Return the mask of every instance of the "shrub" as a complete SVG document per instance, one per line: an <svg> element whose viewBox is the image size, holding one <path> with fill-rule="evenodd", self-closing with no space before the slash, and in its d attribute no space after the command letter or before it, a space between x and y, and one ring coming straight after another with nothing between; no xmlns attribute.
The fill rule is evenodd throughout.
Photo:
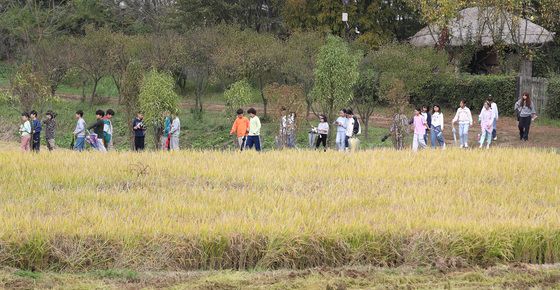
<svg viewBox="0 0 560 290"><path fill-rule="evenodd" d="M546 106L546 110L545 112L548 117L555 118L560 118L560 77L554 77L549 79L548 90L548 98Z"/></svg>
<svg viewBox="0 0 560 290"><path fill-rule="evenodd" d="M445 75L430 80L420 91L421 93L412 96L411 101L414 105L433 104L438 104L445 107L457 107L461 99L465 99L471 109L481 108L488 95L492 95L494 100L497 104L503 114L508 114L513 113L514 102L516 101L516 79L514 76L492 75L462 75L458 76L450 75Z"/></svg>

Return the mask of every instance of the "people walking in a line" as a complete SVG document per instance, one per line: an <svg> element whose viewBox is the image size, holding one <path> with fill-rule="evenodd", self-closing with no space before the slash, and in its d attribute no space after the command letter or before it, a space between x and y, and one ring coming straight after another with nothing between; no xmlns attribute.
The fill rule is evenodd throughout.
<svg viewBox="0 0 560 290"><path fill-rule="evenodd" d="M30 116L32 121L31 123L32 131L32 151L37 152L41 151L40 150L40 137L42 129L42 126L40 121L38 118L38 113L34 110L30 112Z"/></svg>
<svg viewBox="0 0 560 290"><path fill-rule="evenodd" d="M30 146L32 131L31 124L29 120L30 118L29 113L25 112L21 114L21 119L22 123L20 126L19 131L21 138L21 142L20 147L23 152L27 152L30 151Z"/></svg>
<svg viewBox="0 0 560 290"><path fill-rule="evenodd" d="M492 141L492 136L494 117L494 112L492 111L490 102L485 101L483 109L479 117L480 122L481 126L481 135L479 143L480 143L480 148L484 147L484 142L487 142L486 148L489 148Z"/></svg>
<svg viewBox="0 0 560 290"><path fill-rule="evenodd" d="M97 110L96 113L96 120L93 125L92 125L87 128L88 130L92 130L92 128L96 136L95 138L92 136L88 137L89 142L89 144L93 146L91 147L98 151L106 152L106 149L104 143L104 130L105 124L103 119L106 113L102 110Z"/></svg>
<svg viewBox="0 0 560 290"><path fill-rule="evenodd" d="M319 148L322 143L325 152L327 148L327 139L329 131L329 126L326 115L320 115L319 118L320 121L318 125L317 130L318 136L316 144L316 149L320 149Z"/></svg>
<svg viewBox="0 0 560 290"><path fill-rule="evenodd" d="M53 112L49 110L46 114L46 118L43 122L43 123L45 127L45 134L46 144L49 151L53 151L56 147L55 140L55 134L57 126L55 118L56 118L56 113Z"/></svg>
<svg viewBox="0 0 560 290"><path fill-rule="evenodd" d="M431 116L431 131L430 129L431 137L431 148L441 147L445 150L446 144L443 136L444 124L444 117L442 113L441 114L441 109L439 105L433 105L433 112Z"/></svg>
<svg viewBox="0 0 560 290"><path fill-rule="evenodd" d="M256 114L256 110L254 108L250 108L247 112L248 112L250 119L249 130L246 142L246 146L250 149L252 149L254 145L256 150L257 151L261 151L260 132L261 127L261 123L259 118Z"/></svg>
<svg viewBox="0 0 560 290"><path fill-rule="evenodd" d="M134 145L135 151L143 151L145 147L145 132L146 128L144 125L143 121L144 115L140 112L138 112L136 117L133 121L132 125L134 133Z"/></svg>
<svg viewBox="0 0 560 290"><path fill-rule="evenodd" d="M343 151L346 147L346 130L348 121L346 117L346 109L342 109L344 110L339 111L339 116L336 120L333 125L335 125L337 130L336 137L336 146L338 151Z"/></svg>
<svg viewBox="0 0 560 290"><path fill-rule="evenodd" d="M425 118L421 116L421 109L417 108L414 115L412 125L413 125L414 133L412 148L414 152L418 151L419 148L422 149L426 148L426 144L424 140L424 135L426 134L427 122Z"/></svg>
<svg viewBox="0 0 560 290"><path fill-rule="evenodd" d="M429 111L429 109L427 105L423 105L425 106L422 106L422 110L421 114L427 123L427 127L425 137L424 139L426 144L428 144L428 136L429 136L432 125L432 115ZM434 146L432 142L432 147Z"/></svg>
<svg viewBox="0 0 560 290"><path fill-rule="evenodd" d="M244 116L244 110L240 108L240 109L237 110L237 116L234 122L230 131L230 136L234 134L236 135L236 147L240 150L242 151L245 145L246 140L249 127L249 119Z"/></svg>
<svg viewBox="0 0 560 290"><path fill-rule="evenodd" d="M468 138L469 128L473 123L472 115L470 109L466 105L466 100L460 100L460 106L457 110L456 114L452 121L453 127L457 121L459 125L460 148L469 148L468 142Z"/></svg>
<svg viewBox="0 0 560 290"><path fill-rule="evenodd" d="M112 109L108 109L105 113L105 115L103 118L104 125L103 132L104 136L103 137L104 144L107 150L108 151L113 149L113 130L112 117L113 117L115 113Z"/></svg>
<svg viewBox="0 0 560 290"><path fill-rule="evenodd" d="M531 99L529 93L524 93L521 99L516 102L515 106L515 110L518 115L518 119L519 123L518 126L519 130L520 140L528 141L529 133L530 128L531 124L537 117L535 106Z"/></svg>
<svg viewBox="0 0 560 290"><path fill-rule="evenodd" d="M349 141L352 137L354 133L354 127L355 121L353 117L353 112L351 109L347 109L346 112L346 117L347 121L346 126L345 147L346 150L349 150L350 144L349 146Z"/></svg>
<svg viewBox="0 0 560 290"><path fill-rule="evenodd" d="M170 142L169 144L170 150L178 150L180 149L179 145L181 125L180 120L177 113L175 113L171 115L173 119L171 125L169 133L171 135L170 138Z"/></svg>
<svg viewBox="0 0 560 290"><path fill-rule="evenodd" d="M75 118L77 119L77 123L75 129L73 133L74 139L74 150L79 152L83 151L85 147L86 127L86 123L84 119L83 118L83 114L84 114L82 110L78 110L75 114Z"/></svg>

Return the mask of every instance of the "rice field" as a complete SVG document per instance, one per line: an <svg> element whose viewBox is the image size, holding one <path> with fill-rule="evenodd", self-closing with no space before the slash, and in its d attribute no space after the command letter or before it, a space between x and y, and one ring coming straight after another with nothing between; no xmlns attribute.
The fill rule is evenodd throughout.
<svg viewBox="0 0 560 290"><path fill-rule="evenodd" d="M107 154L62 152L34 154L24 154L14 151L0 151L0 266L46 271L88 271L100 269L124 268L138 271L240 269L303 269L315 267L368 266L489 266L508 262L539 263L560 263L560 155L551 150L523 149L496 149L494 150L399 152L383 150L343 154L332 152L291 151L256 153L189 151L166 153L111 153Z"/></svg>

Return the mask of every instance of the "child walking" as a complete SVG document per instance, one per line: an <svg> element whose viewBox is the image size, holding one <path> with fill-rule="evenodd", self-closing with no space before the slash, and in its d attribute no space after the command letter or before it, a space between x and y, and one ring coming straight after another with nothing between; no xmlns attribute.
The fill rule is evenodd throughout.
<svg viewBox="0 0 560 290"><path fill-rule="evenodd" d="M32 151L37 152L37 154L40 150L40 137L42 129L42 127L41 123L38 118L38 113L35 110L31 111L30 116L32 120L32 125L31 123L32 129Z"/></svg>
<svg viewBox="0 0 560 290"><path fill-rule="evenodd" d="M452 121L452 125L457 122L459 123L460 148L469 148L468 141L468 136L469 128L473 123L472 115L470 109L466 105L466 101L461 99L460 106L457 110L455 117Z"/></svg>
<svg viewBox="0 0 560 290"><path fill-rule="evenodd" d="M256 114L256 110L253 108L251 108L247 111L250 117L250 121L249 130L248 134L246 148L247 146L250 150L254 146L256 150L257 151L261 151L260 136L261 123L259 118Z"/></svg>
<svg viewBox="0 0 560 290"><path fill-rule="evenodd" d="M236 134L236 147L241 151L242 151L245 144L249 127L249 119L247 119L244 115L244 110L240 108L240 109L237 110L237 116L234 122L230 131L230 136L234 134Z"/></svg>
<svg viewBox="0 0 560 290"><path fill-rule="evenodd" d="M336 140L337 151L342 151L345 149L346 133L347 122L346 113L346 109L342 109L344 110L339 111L339 116L334 123L337 129Z"/></svg>
<svg viewBox="0 0 560 290"><path fill-rule="evenodd" d="M74 143L74 147L73 149L80 152L84 150L85 144L85 137L86 123L84 119L83 118L83 114L84 114L82 110L78 110L75 114L75 118L77 119L77 123L75 129L73 133L75 141Z"/></svg>
<svg viewBox="0 0 560 290"><path fill-rule="evenodd" d="M173 121L172 121L169 133L171 135L170 138L170 150L178 150L180 149L179 145L180 135L180 131L181 127L180 120L177 113L173 113L172 115Z"/></svg>
<svg viewBox="0 0 560 290"><path fill-rule="evenodd" d="M55 139L55 133L57 124L55 119L56 115L57 114L49 110L46 114L46 119L47 120L43 121L45 128L45 135L48 151L52 151L56 148Z"/></svg>
<svg viewBox="0 0 560 290"><path fill-rule="evenodd" d="M325 152L326 152L327 146L327 140L329 129L329 125L327 121L327 117L325 115L321 115L319 116L320 122L317 128L317 132L319 135L317 139L316 145L316 149L319 149L320 145L321 144L322 144Z"/></svg>
<svg viewBox="0 0 560 290"><path fill-rule="evenodd" d="M29 121L30 115L26 112L25 112L21 114L22 125L21 123L19 130L21 137L21 151L26 152L30 151L30 145L32 129L31 128L31 124Z"/></svg>
<svg viewBox="0 0 560 290"><path fill-rule="evenodd" d="M113 137L112 139L113 134L112 117L113 117L115 113L112 109L108 109L105 114L106 115L102 118L104 125L103 130L104 136L103 138L104 144L107 150L108 151L113 148Z"/></svg>
<svg viewBox="0 0 560 290"><path fill-rule="evenodd" d="M421 115L421 111L418 107L415 111L415 115L414 115L412 124L413 124L414 133L414 137L412 146L412 150L415 152L418 151L418 148L423 149L427 146L424 140L424 137L426 133L427 123L426 119Z"/></svg>
<svg viewBox="0 0 560 290"><path fill-rule="evenodd" d="M487 143L486 147L488 150L492 141L492 137L493 125L495 116L493 111L492 111L490 102L485 101L483 109L479 117L481 125L481 131L480 144L479 148L483 147L485 140Z"/></svg>
<svg viewBox="0 0 560 290"><path fill-rule="evenodd" d="M431 148L442 147L444 150L446 146L445 141L443 136L444 122L444 118L439 105L433 105L433 112L431 118Z"/></svg>

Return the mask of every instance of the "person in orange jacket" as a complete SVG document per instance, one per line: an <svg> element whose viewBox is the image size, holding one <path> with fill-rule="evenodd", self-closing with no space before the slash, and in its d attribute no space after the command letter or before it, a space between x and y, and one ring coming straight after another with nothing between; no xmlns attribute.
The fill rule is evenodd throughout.
<svg viewBox="0 0 560 290"><path fill-rule="evenodd" d="M236 146L242 151L245 144L246 138L249 128L249 120L244 115L244 110L242 109L238 109L237 112L237 117L234 122L229 135L233 135L235 132L237 137L237 142Z"/></svg>

